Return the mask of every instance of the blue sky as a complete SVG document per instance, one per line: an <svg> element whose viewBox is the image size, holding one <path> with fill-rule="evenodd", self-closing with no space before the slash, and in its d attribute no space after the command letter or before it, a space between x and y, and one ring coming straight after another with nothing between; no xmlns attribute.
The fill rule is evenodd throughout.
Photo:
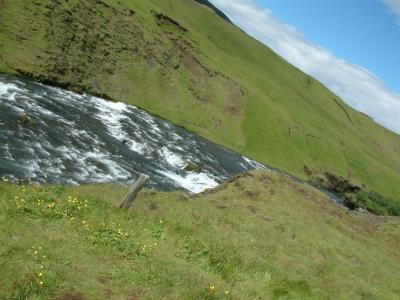
<svg viewBox="0 0 400 300"><path fill-rule="evenodd" d="M209 0L228 15L233 22L243 30L268 46L298 68L318 79L350 105L356 109L367 114L380 124L400 134L400 0Z"/></svg>
<svg viewBox="0 0 400 300"><path fill-rule="evenodd" d="M268 9L280 20L293 26L312 42L330 50L334 55L355 64L365 67L376 75L390 88L395 92L400 94L400 25L396 21L396 16L390 8L382 1L376 0L259 0L256 2Z"/></svg>

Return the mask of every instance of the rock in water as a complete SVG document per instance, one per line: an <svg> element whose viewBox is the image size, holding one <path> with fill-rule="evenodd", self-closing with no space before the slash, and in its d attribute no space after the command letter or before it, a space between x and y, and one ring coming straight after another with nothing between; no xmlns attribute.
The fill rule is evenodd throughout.
<svg viewBox="0 0 400 300"><path fill-rule="evenodd" d="M188 172L192 172L199 173L203 170L202 169L198 164L192 162L188 162L184 167L183 169Z"/></svg>
<svg viewBox="0 0 400 300"><path fill-rule="evenodd" d="M18 118L18 122L22 124L28 124L31 120L31 118L25 113L21 113Z"/></svg>

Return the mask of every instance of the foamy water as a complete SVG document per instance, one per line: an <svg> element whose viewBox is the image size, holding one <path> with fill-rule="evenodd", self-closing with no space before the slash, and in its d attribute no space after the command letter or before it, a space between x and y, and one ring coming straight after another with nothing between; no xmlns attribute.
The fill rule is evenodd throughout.
<svg viewBox="0 0 400 300"><path fill-rule="evenodd" d="M180 188L196 193L215 186L238 173L257 168L262 169L263 165L221 147L132 106L119 102L112 102L89 95L83 95L10 76L0 75L0 175L16 180L22 179L45 183L73 184L114 182L129 183L140 173L147 173L151 179L149 185L159 189L169 190ZM184 167L188 162L197 164L202 168L200 173L184 171ZM24 124L18 121L19 116L24 113L29 116L31 122Z"/></svg>

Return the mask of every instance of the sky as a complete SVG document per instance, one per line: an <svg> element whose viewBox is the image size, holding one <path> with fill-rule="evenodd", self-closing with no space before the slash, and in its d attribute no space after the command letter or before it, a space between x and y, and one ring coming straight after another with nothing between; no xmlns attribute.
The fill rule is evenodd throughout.
<svg viewBox="0 0 400 300"><path fill-rule="evenodd" d="M356 109L367 114L380 124L400 134L400 0L260 0L210 0L213 4L223 11L235 24L252 36L268 46L298 68L318 79L350 105Z"/></svg>

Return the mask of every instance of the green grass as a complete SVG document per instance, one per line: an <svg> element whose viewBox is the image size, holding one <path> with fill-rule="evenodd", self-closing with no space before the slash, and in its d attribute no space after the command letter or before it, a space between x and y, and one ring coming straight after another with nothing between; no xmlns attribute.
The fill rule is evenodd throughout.
<svg viewBox="0 0 400 300"><path fill-rule="evenodd" d="M0 14L0 72L19 72L37 80L64 86L73 90L84 90L135 105L246 155L304 178L303 164L322 174L327 170L349 178L357 183L399 202L400 186L400 137L379 126L371 119L349 107L320 83L292 66L266 47L215 15L210 9L188 0L118 0L91 1L73 0L2 0ZM152 11L158 12L178 22L187 32L169 23L157 20Z"/></svg>
<svg viewBox="0 0 400 300"><path fill-rule="evenodd" d="M118 209L118 204L127 189L116 185L92 185L76 187L17 185L2 182L0 186L0 299L395 299L399 298L400 258L397 251L400 244L400 223L398 218L349 213L331 202L319 192L293 182L285 177L259 172L237 178L212 193L190 198L180 192L163 193L147 190L141 192L128 213Z"/></svg>
<svg viewBox="0 0 400 300"><path fill-rule="evenodd" d="M212 193L189 198L181 192L163 193L146 190L140 193L129 213L118 210L118 203L127 189L116 185L92 185L77 187L17 185L0 182L0 299L369 299L396 299L400 297L399 279L400 275L400 222L398 218L348 212L332 203L318 191L302 186L284 177L257 172L237 179ZM303 164L321 175L326 169L368 187L355 199L361 206L388 213L398 206L400 190L400 138L374 123L371 119L351 109L317 81L293 67L267 48L216 16L207 8L189 0L109 0L105 1L57 0L0 0L0 72L25 74L34 79L80 91L84 90L138 106L248 156L303 177ZM152 10L176 20L186 32L167 22L161 23L155 19Z"/></svg>
<svg viewBox="0 0 400 300"><path fill-rule="evenodd" d="M0 73L16 74L18 73L16 72L11 68L4 64L0 64Z"/></svg>

